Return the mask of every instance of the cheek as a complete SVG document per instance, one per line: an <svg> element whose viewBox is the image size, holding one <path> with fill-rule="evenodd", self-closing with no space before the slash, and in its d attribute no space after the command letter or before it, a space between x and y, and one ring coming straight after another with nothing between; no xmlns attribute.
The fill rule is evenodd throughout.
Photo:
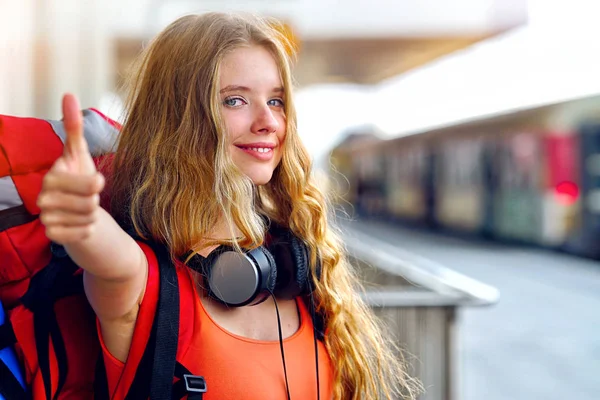
<svg viewBox="0 0 600 400"><path fill-rule="evenodd" d="M242 113L223 112L223 118L225 125L227 138L231 141L234 141L238 138L244 134L244 129L246 126L246 122L244 118L241 114Z"/></svg>
<svg viewBox="0 0 600 400"><path fill-rule="evenodd" d="M281 117L279 120L279 127L280 127L277 132L277 136L279 140L282 144L285 139L287 135L287 122L285 118Z"/></svg>

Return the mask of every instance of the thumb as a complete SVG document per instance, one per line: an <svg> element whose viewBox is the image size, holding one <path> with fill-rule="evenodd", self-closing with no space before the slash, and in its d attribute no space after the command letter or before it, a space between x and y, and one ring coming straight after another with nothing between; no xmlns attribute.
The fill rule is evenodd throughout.
<svg viewBox="0 0 600 400"><path fill-rule="evenodd" d="M63 157L59 157L52 166L50 170L52 171L61 172L69 172L69 168L66 161Z"/></svg>
<svg viewBox="0 0 600 400"><path fill-rule="evenodd" d="M83 133L83 120L79 103L76 97L71 94L65 94L62 101L63 123L66 133L66 138L64 148L64 153L70 164L74 166L78 172L87 173L94 173L96 170L92 159L88 150L88 146Z"/></svg>

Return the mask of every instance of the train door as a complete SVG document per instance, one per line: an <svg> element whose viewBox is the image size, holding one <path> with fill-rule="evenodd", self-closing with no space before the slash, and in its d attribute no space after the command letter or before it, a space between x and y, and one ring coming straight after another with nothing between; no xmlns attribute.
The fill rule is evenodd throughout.
<svg viewBox="0 0 600 400"><path fill-rule="evenodd" d="M583 209L583 226L588 235L598 239L600 232L600 124L583 126L582 131L582 150L583 172L582 176L583 180L583 190L585 198L585 206Z"/></svg>
<svg viewBox="0 0 600 400"><path fill-rule="evenodd" d="M480 141L471 139L464 139L446 143L442 148L443 153L439 169L440 175L440 184L437 191L436 216L440 224L453 229L473 233L480 233L483 221L481 156L482 146Z"/></svg>
<svg viewBox="0 0 600 400"><path fill-rule="evenodd" d="M558 247L564 245L567 238L576 228L580 204L579 200L580 182L578 140L577 136L569 132L560 136L556 134L549 135L544 138L545 156L546 161L545 166L546 178L543 193L544 193L543 216L542 224L543 244L547 246Z"/></svg>
<svg viewBox="0 0 600 400"><path fill-rule="evenodd" d="M359 177L358 186L357 211L361 216L379 216L383 214L386 208L385 199L386 196L385 191L385 161L381 154L373 146L363 151L359 152L355 155L358 162L358 173Z"/></svg>
<svg viewBox="0 0 600 400"><path fill-rule="evenodd" d="M497 194L498 180L497 149L496 140L489 139L483 142L483 148L481 153L482 177L481 175L483 191L482 193L483 211L482 234L486 237L493 237L495 224L494 215L494 204Z"/></svg>
<svg viewBox="0 0 600 400"><path fill-rule="evenodd" d="M425 215L425 206L423 194L422 176L425 159L424 161L425 152L423 146L414 143L412 144L404 144L400 147L388 149L389 153L393 155L389 161L387 200L388 209L391 215L399 219L419 222L423 220Z"/></svg>
<svg viewBox="0 0 600 400"><path fill-rule="evenodd" d="M499 175L498 190L494 205L494 234L498 237L530 243L539 243L541 239L541 209L540 182L541 178L540 143L539 136L531 133L523 133L503 139L499 152Z"/></svg>
<svg viewBox="0 0 600 400"><path fill-rule="evenodd" d="M580 130L580 144L579 148L580 154L581 198L581 211L580 226L577 233L569 237L567 244L567 250L584 256L600 259L600 123L589 123L582 126Z"/></svg>

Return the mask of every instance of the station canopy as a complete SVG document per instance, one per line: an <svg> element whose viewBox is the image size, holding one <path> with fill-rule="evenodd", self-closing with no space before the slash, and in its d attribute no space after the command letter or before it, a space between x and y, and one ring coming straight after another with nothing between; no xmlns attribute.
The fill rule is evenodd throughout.
<svg viewBox="0 0 600 400"><path fill-rule="evenodd" d="M299 60L294 74L300 86L330 83L346 83L373 84L423 65L445 55L525 24L527 20L527 0L343 0L145 0L129 0L120 6L119 16L113 20L113 28L117 38L117 57L125 66L144 40L152 36L174 19L184 14L212 11L240 11L276 17L286 24L290 36L300 48Z"/></svg>

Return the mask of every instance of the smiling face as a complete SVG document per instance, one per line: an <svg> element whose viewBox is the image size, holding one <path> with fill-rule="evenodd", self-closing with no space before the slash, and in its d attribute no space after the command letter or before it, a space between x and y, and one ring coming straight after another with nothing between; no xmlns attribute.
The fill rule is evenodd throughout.
<svg viewBox="0 0 600 400"><path fill-rule="evenodd" d="M269 182L275 169L281 160L286 131L285 103L283 87L278 67L274 58L268 50L260 46L239 47L224 57L220 70L220 88L221 110L227 133L230 153L236 166L257 185L263 185Z"/></svg>

